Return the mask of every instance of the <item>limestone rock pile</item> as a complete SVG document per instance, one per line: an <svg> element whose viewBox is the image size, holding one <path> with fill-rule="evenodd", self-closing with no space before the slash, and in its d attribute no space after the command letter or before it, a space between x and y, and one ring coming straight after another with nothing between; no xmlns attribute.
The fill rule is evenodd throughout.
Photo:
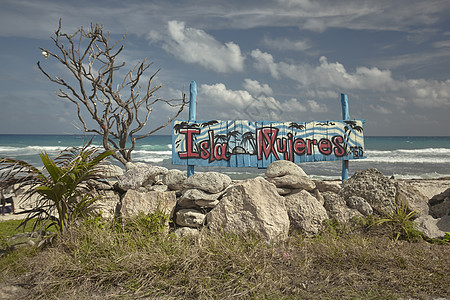
<svg viewBox="0 0 450 300"><path fill-rule="evenodd" d="M289 161L276 161L267 167L265 178L259 177L233 183L229 176L215 172L197 173L187 179L184 172L140 163L128 164L125 172L121 175L116 172L117 183L99 187L99 194L104 195L103 200L96 203L96 209L103 212L103 217L112 217L117 214L125 217L151 213L158 210L170 214L175 233L180 236L195 234L203 227L212 233L220 231L255 231L269 240L286 237L289 231L297 231L308 236L316 235L320 232L323 221L332 218L344 223L352 218L392 212L406 202L408 211L417 211L416 222L421 230L431 237L444 236L443 228L450 223L450 189L428 201L418 190L402 181L391 180L375 169L357 171L352 177L341 184L340 181L329 181L311 180L299 166Z"/></svg>
<svg viewBox="0 0 450 300"><path fill-rule="evenodd" d="M206 213L218 205L221 198L227 188L231 185L232 181L230 177L224 174L215 172L206 172L202 173L197 173L186 179L183 183L184 188L177 200L177 204L175 216L175 223L180 226L198 228L204 225L206 218Z"/></svg>

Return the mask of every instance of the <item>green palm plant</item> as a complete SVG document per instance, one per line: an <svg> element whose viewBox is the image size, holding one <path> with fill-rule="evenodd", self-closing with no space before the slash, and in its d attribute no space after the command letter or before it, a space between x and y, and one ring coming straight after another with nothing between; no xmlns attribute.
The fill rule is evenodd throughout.
<svg viewBox="0 0 450 300"><path fill-rule="evenodd" d="M396 209L390 212L385 212L385 217L378 219L370 226L374 225L379 226L385 224L389 226L392 230L393 238L395 235L395 241L401 238L408 240L413 240L418 238L422 236L422 233L416 229L414 222L412 221L413 217L419 212L415 211L416 210L408 211L408 206L406 200L401 199L396 201L395 205Z"/></svg>
<svg viewBox="0 0 450 300"><path fill-rule="evenodd" d="M22 187L25 191L22 196L22 200L33 199L33 208L23 212L28 214L21 226L25 226L30 220L36 220L33 230L38 226L46 230L53 226L56 227L58 233L63 233L79 218L85 216L89 213L89 207L98 199L94 192L93 183L104 178L104 172L101 172L106 162L105 159L112 154L112 150L99 153L97 147L91 147L90 142L80 148L69 148L60 153L54 160L45 151L39 155L44 166L41 170L24 161L8 158L0 158L0 189L9 186L15 186L17 190Z"/></svg>

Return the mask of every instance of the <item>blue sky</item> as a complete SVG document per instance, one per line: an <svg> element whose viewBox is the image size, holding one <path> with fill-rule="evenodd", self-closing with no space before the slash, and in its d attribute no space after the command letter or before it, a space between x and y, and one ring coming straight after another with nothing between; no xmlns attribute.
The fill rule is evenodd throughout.
<svg viewBox="0 0 450 300"><path fill-rule="evenodd" d="M45 68L62 77L68 74L53 60L44 58L39 47L55 50L51 37L61 17L63 31L70 33L82 26L87 27L91 22L103 24L104 30L110 32L112 40L117 40L126 32L125 47L119 59L126 62L126 70L146 57L153 63L153 70L161 69L155 82L164 86L156 95L165 98L179 98L183 90L188 92L190 80L195 80L198 86L197 120L217 119L232 120L236 119L293 121L330 120L341 119L340 92L349 96L351 118L365 119L365 135L450 135L450 2L429 0L329 1L291 0L265 1L204 1L198 0L176 1L80 1L2 0L0 6L0 134L15 133L78 133L75 105L54 95L59 86L47 80L36 67L39 60ZM164 107L158 107L153 111L148 128L156 127L173 112Z"/></svg>

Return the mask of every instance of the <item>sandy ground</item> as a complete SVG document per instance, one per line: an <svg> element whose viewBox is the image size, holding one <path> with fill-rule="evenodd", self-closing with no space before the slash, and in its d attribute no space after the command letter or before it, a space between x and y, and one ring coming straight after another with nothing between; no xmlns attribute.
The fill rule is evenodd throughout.
<svg viewBox="0 0 450 300"><path fill-rule="evenodd" d="M434 195L440 194L450 187L450 178L446 178L436 179L409 179L404 181L414 186L423 194L430 200ZM9 213L5 213L5 215L0 215L0 221L10 220L15 219L24 219L26 216L26 214L20 213L27 209L31 208L32 199L24 203L21 203L15 200L15 214Z"/></svg>

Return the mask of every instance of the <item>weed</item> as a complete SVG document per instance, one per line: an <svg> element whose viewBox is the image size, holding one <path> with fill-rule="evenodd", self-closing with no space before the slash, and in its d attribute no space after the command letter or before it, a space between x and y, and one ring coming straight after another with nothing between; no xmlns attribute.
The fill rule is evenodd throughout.
<svg viewBox="0 0 450 300"><path fill-rule="evenodd" d="M417 211L408 212L407 206L407 202L402 199L398 205L396 202L396 207L394 211L390 212L385 212L385 217L379 219L374 221L370 226L374 226L387 225L390 229L393 237L395 241L402 239L410 241L414 241L420 239L423 234L418 230L416 228L415 223L411 220L417 213Z"/></svg>

